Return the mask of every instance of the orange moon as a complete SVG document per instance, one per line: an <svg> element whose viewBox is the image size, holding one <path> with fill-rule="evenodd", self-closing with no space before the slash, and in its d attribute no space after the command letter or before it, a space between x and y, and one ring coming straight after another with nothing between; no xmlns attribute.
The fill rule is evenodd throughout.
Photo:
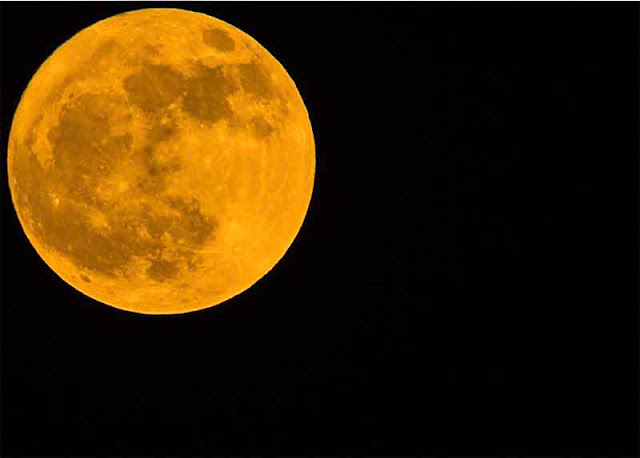
<svg viewBox="0 0 640 458"><path fill-rule="evenodd" d="M38 69L22 96L12 122L8 155L9 185L14 206L26 236L45 263L67 283L88 296L119 309L148 314L177 314L210 307L241 293L263 277L282 258L300 230L311 199L315 170L315 145L308 113L296 86L282 65L254 39L231 25L206 15L178 9L143 9L111 17L82 30L59 47Z"/></svg>

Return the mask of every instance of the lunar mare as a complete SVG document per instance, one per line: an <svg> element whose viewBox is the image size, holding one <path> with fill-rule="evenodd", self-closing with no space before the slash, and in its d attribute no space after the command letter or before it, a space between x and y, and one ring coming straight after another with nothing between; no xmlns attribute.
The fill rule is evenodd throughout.
<svg viewBox="0 0 640 458"><path fill-rule="evenodd" d="M314 138L305 105L293 81L279 62L251 37L227 23L202 14L174 9L144 9L114 16L86 28L64 43L43 63L30 82L15 113L9 141L8 168L11 194L22 228L39 255L66 282L92 298L120 309L152 314L184 313L218 304L246 290L268 272L283 256L301 228L310 201L315 173Z"/></svg>

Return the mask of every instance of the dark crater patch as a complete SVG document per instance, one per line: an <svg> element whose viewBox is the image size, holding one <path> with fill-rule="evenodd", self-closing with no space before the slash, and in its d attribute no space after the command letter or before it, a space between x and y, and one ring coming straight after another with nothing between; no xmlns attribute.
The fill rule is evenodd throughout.
<svg viewBox="0 0 640 458"><path fill-rule="evenodd" d="M189 258L188 257L186 264L189 271L193 272L197 271L199 267L203 265L203 261L201 256L193 256Z"/></svg>
<svg viewBox="0 0 640 458"><path fill-rule="evenodd" d="M152 145L161 142L163 142L171 138L176 134L178 130L177 126L174 121L163 123L159 121L155 121L151 126L148 132L148 140Z"/></svg>
<svg viewBox="0 0 640 458"><path fill-rule="evenodd" d="M257 97L263 99L271 99L273 95L271 84L268 72L260 65L254 62L255 63L240 64L236 66L238 71L238 78L243 89Z"/></svg>
<svg viewBox="0 0 640 458"><path fill-rule="evenodd" d="M272 134L275 129L271 124L267 122L264 118L260 117L255 117L252 122L252 129L254 134L259 138L265 138Z"/></svg>
<svg viewBox="0 0 640 458"><path fill-rule="evenodd" d="M23 221L30 229L36 231L41 218L43 207L47 207L51 205L50 201L47 201L47 193L51 190L44 171L35 157L31 152L31 148L35 140L35 136L31 130L24 144L14 144L15 149L13 154L12 171L14 186L14 195L17 200L17 211L28 209L32 214L33 221Z"/></svg>
<svg viewBox="0 0 640 458"><path fill-rule="evenodd" d="M89 65L90 71L94 71L95 67L103 63L111 60L117 55L121 54L121 48L115 40L108 40L100 45L89 58L88 61L93 65Z"/></svg>
<svg viewBox="0 0 640 458"><path fill-rule="evenodd" d="M31 212L33 219L33 229L38 239L70 259L79 266L110 276L116 276L125 263L137 252L150 251L153 247L153 243L142 240L133 233L133 228L120 223L116 215L116 222L109 215L105 215L113 227L111 231L105 229L99 230L92 227L88 215L88 206L66 195L54 178L43 171L34 156L29 154L16 170L18 174L17 179L27 189L37 189L37 192L21 192L22 205ZM58 205L53 206L51 200L52 192L61 197Z"/></svg>
<svg viewBox="0 0 640 458"><path fill-rule="evenodd" d="M124 81L124 87L130 101L136 105L144 111L151 112L160 110L168 106L178 98L183 89L184 80L182 75L168 66L151 64L145 66L142 70L127 77Z"/></svg>
<svg viewBox="0 0 640 458"><path fill-rule="evenodd" d="M180 214L179 223L170 226L167 232L171 234L176 240L183 240L188 246L199 247L203 245L209 238L215 229L215 222L201 213L200 204L197 200L186 201L182 199L170 198L167 201L170 206Z"/></svg>
<svg viewBox="0 0 640 458"><path fill-rule="evenodd" d="M31 218L23 219L24 224L36 235L37 239L54 249L80 267L112 277L121 275L127 263L136 255L151 260L148 274L150 278L160 281L174 277L181 265L191 269L197 262L197 250L214 236L217 225L214 219L203 215L197 201L178 198L162 198L160 189L158 200L171 210L170 215L158 215L151 206L137 205L125 206L118 212L98 208L89 197L76 194L78 190L69 179L79 175L74 161L68 159L69 170L59 170L60 162L56 162L55 169L43 170L29 146L33 141L31 134L22 145L16 145L15 157L12 166L19 212L28 211ZM64 126L54 135L60 145L67 145L70 149L57 151L57 155L88 154L72 142L65 143L66 130L73 124L82 127L81 121L68 114ZM109 227L97 228L90 221L92 210L100 210ZM166 233L176 243L167 246ZM103 120L101 116L89 111L87 115ZM169 261L162 256L167 252L172 253ZM56 205L52 204L54 195L60 199ZM91 167L91 160L79 167ZM147 232L152 237L142 237L141 232ZM79 127L76 135L84 135Z"/></svg>
<svg viewBox="0 0 640 458"><path fill-rule="evenodd" d="M140 192L147 195L155 196L162 193L166 187L167 180L169 176L179 171L182 167L178 158L165 158L161 160L156 154L153 145L148 144L143 148L141 156L145 167L145 172L142 179L137 183L137 187Z"/></svg>
<svg viewBox="0 0 640 458"><path fill-rule="evenodd" d="M168 198L164 200L176 214L172 215L155 215L149 210L145 226L153 240L160 241L164 235L168 234L177 245L170 247L174 254L175 260L168 260L162 257L163 251L167 248L164 244L159 242L148 254L147 258L152 262L146 272L149 278L158 281L168 280L176 277L179 271L179 266L183 263L190 270L194 269L197 264L196 251L204 245L213 235L217 225L211 218L205 216L201 213L199 204L197 200L186 201L180 198Z"/></svg>
<svg viewBox="0 0 640 458"><path fill-rule="evenodd" d="M61 203L61 208L54 210L44 202L33 202L32 210L37 216L39 224L39 238L72 260L79 266L113 277L118 276L126 265L135 255L149 259L152 263L147 272L150 278L160 281L172 278L178 273L179 264L183 263L188 267L193 264L194 251L203 246L205 242L213 236L216 226L215 222L201 214L198 208L177 198L172 204L179 214L171 216L159 216L150 209L141 213L105 214L109 222L110 229L96 229L90 225L85 209L72 202ZM188 249L177 249L173 244L169 245L163 238L168 233L176 244L181 239ZM162 255L168 250L176 253L176 260L165 260ZM140 229L146 229L152 238L140 237Z"/></svg>
<svg viewBox="0 0 640 458"><path fill-rule="evenodd" d="M179 269L177 262L172 262L162 259L152 259L151 264L146 270L148 277L154 280L159 281L169 280L177 275Z"/></svg>
<svg viewBox="0 0 640 458"><path fill-rule="evenodd" d="M214 67L200 66L199 72L197 76L186 81L185 86L186 92L183 103L184 110L192 116L198 119L211 124L223 118L230 118L232 115L232 111L226 97L236 89L234 82L226 77L221 67Z"/></svg>
<svg viewBox="0 0 640 458"><path fill-rule="evenodd" d="M147 56L156 57L160 55L160 49L158 46L154 46L150 44L148 44L144 46L145 53Z"/></svg>
<svg viewBox="0 0 640 458"><path fill-rule="evenodd" d="M153 179L163 181L170 175L178 171L181 167L179 162L175 160L168 162L162 162L152 159L148 165L147 170L148 175Z"/></svg>
<svg viewBox="0 0 640 458"><path fill-rule="evenodd" d="M34 145L37 139L37 133L40 128L41 122L44 116L43 114L39 114L33 122L33 123L28 130L25 141L24 147L28 150ZM30 151L26 151L21 154L30 154Z"/></svg>
<svg viewBox="0 0 640 458"><path fill-rule="evenodd" d="M127 156L132 146L132 137L130 133L118 136L110 135L109 111L114 101L103 96L88 94L81 94L72 100L63 110L60 117L59 124L49 129L47 136L52 145L56 179L65 187L65 191L77 199L84 200L93 195L93 190L98 180L111 172L115 165Z"/></svg>
<svg viewBox="0 0 640 458"><path fill-rule="evenodd" d="M229 52L235 50L235 42L229 35L226 31L216 28L211 28L213 29L208 29L203 32L203 39L206 44L220 51L225 52Z"/></svg>

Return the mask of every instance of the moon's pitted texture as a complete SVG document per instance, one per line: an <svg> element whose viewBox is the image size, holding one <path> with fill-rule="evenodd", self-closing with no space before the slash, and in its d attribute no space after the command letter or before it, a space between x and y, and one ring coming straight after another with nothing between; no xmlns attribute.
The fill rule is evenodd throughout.
<svg viewBox="0 0 640 458"><path fill-rule="evenodd" d="M153 314L183 313L216 305L249 288L275 265L288 249L302 225L312 194L315 165L314 141L308 114L295 85L281 64L253 39L227 23L202 14L174 9L145 9L114 16L82 30L57 49L38 70L23 95L12 123L8 159L10 188L15 208L25 233L44 261L65 281L89 296L120 309Z"/></svg>

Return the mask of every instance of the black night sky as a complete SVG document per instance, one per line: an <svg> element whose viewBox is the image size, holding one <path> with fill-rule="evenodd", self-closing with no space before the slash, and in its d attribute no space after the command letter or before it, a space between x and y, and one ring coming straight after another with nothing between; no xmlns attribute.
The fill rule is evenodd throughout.
<svg viewBox="0 0 640 458"><path fill-rule="evenodd" d="M318 153L314 195L302 231L282 261L251 289L220 306L182 316L146 316L120 311L89 299L65 284L42 262L22 232L11 203L3 159L2 372L2 454L7 456L280 453L637 455L637 270L638 4L300 3L88 3L2 4L2 150L5 154L12 115L31 76L58 45L94 22L127 10L158 6L192 9L220 18L253 36L283 64L296 83L310 114Z"/></svg>

